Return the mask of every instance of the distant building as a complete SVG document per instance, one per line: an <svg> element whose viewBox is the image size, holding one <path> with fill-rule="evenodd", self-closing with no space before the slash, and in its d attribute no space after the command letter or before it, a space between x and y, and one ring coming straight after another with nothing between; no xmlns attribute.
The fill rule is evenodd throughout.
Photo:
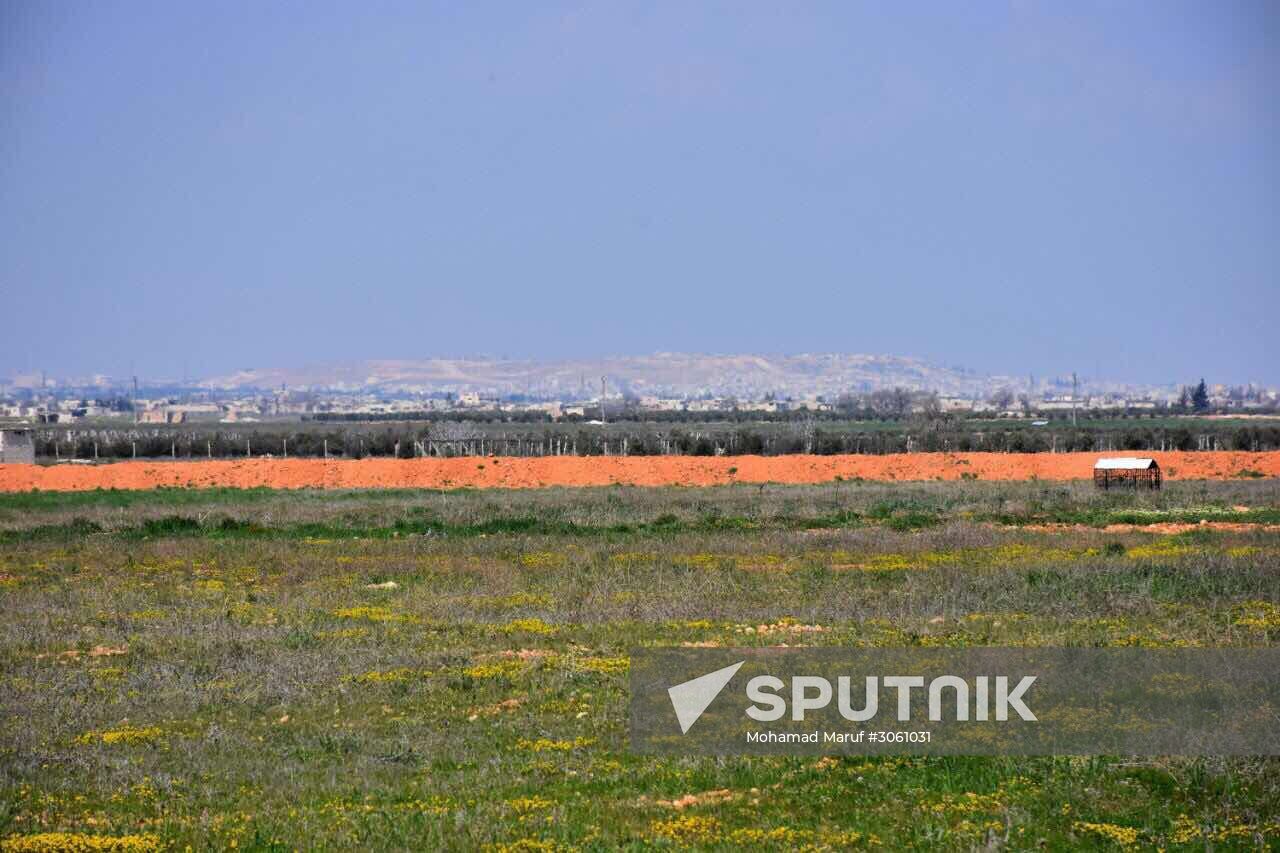
<svg viewBox="0 0 1280 853"><path fill-rule="evenodd" d="M34 439L32 431L26 428L0 428L0 463L7 464L34 464L35 460L34 449Z"/></svg>
<svg viewBox="0 0 1280 853"><path fill-rule="evenodd" d="M180 424L186 422L186 411L168 408L157 408L141 412L139 418L140 423L155 424Z"/></svg>

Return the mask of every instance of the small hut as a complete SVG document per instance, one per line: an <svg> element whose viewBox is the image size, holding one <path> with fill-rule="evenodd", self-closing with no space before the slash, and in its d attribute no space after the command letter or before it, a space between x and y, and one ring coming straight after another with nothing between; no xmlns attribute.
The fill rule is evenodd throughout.
<svg viewBox="0 0 1280 853"><path fill-rule="evenodd" d="M1158 464L1154 459L1123 457L1099 459L1094 467L1093 476L1095 485L1103 489L1108 489L1114 486L1122 486L1135 488L1144 487L1152 489L1160 489L1162 482L1162 475Z"/></svg>

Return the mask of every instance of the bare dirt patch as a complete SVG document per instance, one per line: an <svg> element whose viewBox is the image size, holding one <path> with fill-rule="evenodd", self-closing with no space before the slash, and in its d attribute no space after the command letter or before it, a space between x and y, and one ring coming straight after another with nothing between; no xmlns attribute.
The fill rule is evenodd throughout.
<svg viewBox="0 0 1280 853"><path fill-rule="evenodd" d="M1089 479L1099 454L922 453L889 455L682 457L559 457L486 459L477 457L407 460L385 459L345 460L282 459L188 462L134 462L70 466L0 465L0 491L121 489L134 490L162 487L383 488L533 488L549 486L668 485L706 486L734 483L818 483L836 480L916 481L969 479L1003 481L1036 479L1057 481ZM1256 453L1240 452L1153 453L1168 479L1233 479L1248 471L1271 477L1280 476L1280 451Z"/></svg>

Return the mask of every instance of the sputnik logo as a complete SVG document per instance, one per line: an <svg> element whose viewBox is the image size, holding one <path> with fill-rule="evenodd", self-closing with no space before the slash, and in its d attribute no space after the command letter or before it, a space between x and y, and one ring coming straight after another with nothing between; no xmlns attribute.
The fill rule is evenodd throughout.
<svg viewBox="0 0 1280 853"><path fill-rule="evenodd" d="M746 660L737 663L674 686L669 688L668 692L680 726L682 734L686 734L733 677Z"/></svg>

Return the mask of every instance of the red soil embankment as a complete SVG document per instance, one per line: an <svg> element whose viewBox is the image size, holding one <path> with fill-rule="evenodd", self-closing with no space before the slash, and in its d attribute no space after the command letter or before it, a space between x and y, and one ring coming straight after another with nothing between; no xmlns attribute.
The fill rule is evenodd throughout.
<svg viewBox="0 0 1280 853"><path fill-rule="evenodd" d="M969 474L980 480L1088 480L1099 454L917 453L892 455L681 457L469 457L446 459L366 459L362 460L262 459L193 462L128 462L98 465L0 465L0 491L124 489L167 487L378 488L532 488L545 486L660 485L708 486L735 482L821 483L840 478L888 481L955 480ZM1268 477L1280 476L1280 451L1256 453L1236 452L1153 453L1168 479L1231 479L1253 471Z"/></svg>

